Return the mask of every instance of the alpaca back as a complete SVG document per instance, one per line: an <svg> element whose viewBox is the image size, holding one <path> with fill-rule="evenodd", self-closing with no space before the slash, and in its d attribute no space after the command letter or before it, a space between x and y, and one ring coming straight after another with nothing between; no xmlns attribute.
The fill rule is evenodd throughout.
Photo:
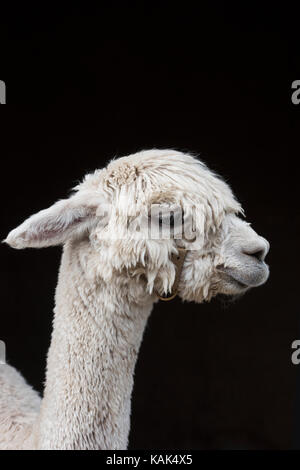
<svg viewBox="0 0 300 470"><path fill-rule="evenodd" d="M29 386L19 372L11 366L5 364L0 366L0 450L29 449L33 447L32 442L32 431L33 425L38 415L41 400L37 393Z"/></svg>

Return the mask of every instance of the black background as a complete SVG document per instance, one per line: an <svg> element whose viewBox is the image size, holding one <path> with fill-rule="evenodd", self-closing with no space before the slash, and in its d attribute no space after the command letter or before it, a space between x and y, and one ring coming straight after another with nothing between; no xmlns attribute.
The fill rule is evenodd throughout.
<svg viewBox="0 0 300 470"><path fill-rule="evenodd" d="M7 105L1 107L1 239L30 215L64 197L85 173L103 165L111 158L154 147L197 152L209 166L225 177L242 203L254 229L271 241L271 250L268 257L272 275L266 285L250 292L237 303L225 305L215 299L208 305L182 304L178 301L157 304L148 324L136 370L130 441L130 449L292 448L300 446L300 426L297 420L297 367L291 364L291 342L300 337L298 298L298 270L299 210L297 206L297 167L293 156L297 153L297 127L299 110L291 104L291 82L296 79L297 54L290 54L288 37L297 27L292 21L285 30L281 28L282 12L280 8L223 2L181 3L180 7L174 2L112 2L32 5L28 3L1 6L0 31L1 47L0 78L7 84ZM35 388L42 392L47 348L50 340L53 300L61 249L15 251L3 245L1 249L1 297L0 338L6 342L8 361L19 369Z"/></svg>

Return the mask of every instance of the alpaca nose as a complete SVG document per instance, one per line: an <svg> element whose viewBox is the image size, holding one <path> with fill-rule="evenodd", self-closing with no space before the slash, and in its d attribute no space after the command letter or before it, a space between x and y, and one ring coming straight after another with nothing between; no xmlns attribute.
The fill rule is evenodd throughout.
<svg viewBox="0 0 300 470"><path fill-rule="evenodd" d="M270 246L268 241L262 237L258 237L260 238L254 242L253 242L246 247L242 250L242 253L255 258L259 261L262 262L264 261L267 254L269 250Z"/></svg>

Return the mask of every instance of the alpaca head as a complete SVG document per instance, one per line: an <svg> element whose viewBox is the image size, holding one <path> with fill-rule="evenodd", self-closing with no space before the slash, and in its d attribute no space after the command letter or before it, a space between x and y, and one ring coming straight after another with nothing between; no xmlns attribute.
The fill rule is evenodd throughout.
<svg viewBox="0 0 300 470"><path fill-rule="evenodd" d="M268 279L268 268L264 261L269 248L268 242L257 234L239 215L244 212L234 197L228 185L194 157L174 150L159 150L153 149L111 161L107 167L86 176L82 183L77 186L73 195L34 215L10 233L5 241L14 248L42 247L60 244L82 247L82 262L89 276L109 282L116 280L122 285L133 283L142 287L143 292L153 296L154 291L164 295L172 290L176 270L172 257L180 246L187 251L178 286L178 294L185 300L204 301L219 293L231 295L242 293L251 288L262 284Z"/></svg>

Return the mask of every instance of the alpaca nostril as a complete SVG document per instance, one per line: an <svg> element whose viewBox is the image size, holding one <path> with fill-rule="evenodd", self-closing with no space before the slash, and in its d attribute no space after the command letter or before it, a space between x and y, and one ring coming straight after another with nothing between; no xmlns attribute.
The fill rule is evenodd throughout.
<svg viewBox="0 0 300 470"><path fill-rule="evenodd" d="M265 257L265 250L261 249L259 250L258 250L251 252L244 251L244 253L255 258L259 261L263 261Z"/></svg>
<svg viewBox="0 0 300 470"><path fill-rule="evenodd" d="M263 262L269 250L269 245L267 241L265 239L264 241L264 245L260 244L260 247L256 246L249 248L243 250L242 252L247 255L253 257L257 259L258 261Z"/></svg>

